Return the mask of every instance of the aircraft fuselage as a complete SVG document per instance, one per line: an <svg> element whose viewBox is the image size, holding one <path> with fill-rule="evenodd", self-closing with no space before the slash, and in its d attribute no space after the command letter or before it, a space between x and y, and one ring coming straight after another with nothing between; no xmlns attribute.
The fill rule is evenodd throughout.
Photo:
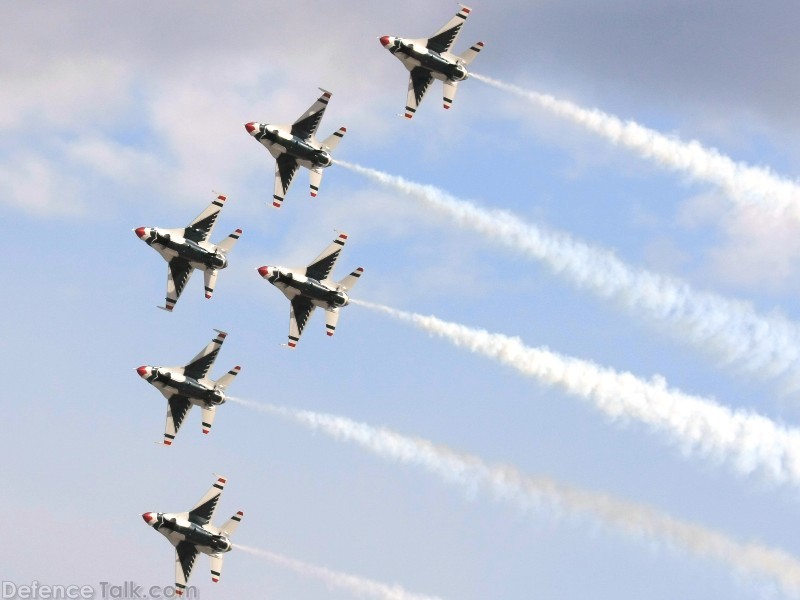
<svg viewBox="0 0 800 600"><path fill-rule="evenodd" d="M315 305L326 310L335 310L349 304L349 298L345 292L330 287L324 283L292 271L285 270L271 269L273 273L268 279L271 283L281 290L290 300L299 295L306 297Z"/></svg>
<svg viewBox="0 0 800 600"><path fill-rule="evenodd" d="M153 247L168 261L175 257L180 257L196 268L204 269L223 269L228 265L227 257L221 252L217 251L214 245L206 243L198 243L171 232L165 232L158 229L145 230L147 235L143 240L149 245Z"/></svg>
<svg viewBox="0 0 800 600"><path fill-rule="evenodd" d="M184 541L193 545L200 551L206 554L214 554L226 552L232 550L232 544L226 536L213 532L198 524L172 513L145 513L151 516L152 520L147 522L155 529L170 540L174 544Z"/></svg>
<svg viewBox="0 0 800 600"><path fill-rule="evenodd" d="M300 164L308 168L322 168L330 166L333 162L330 154L320 146L298 137L276 126L265 124L259 126L259 132L253 136L273 153L287 153L297 159Z"/></svg>
<svg viewBox="0 0 800 600"><path fill-rule="evenodd" d="M441 80L460 81L467 79L468 74L464 66L457 61L430 49L408 41L396 38L395 45L388 50L404 63L409 70L419 66L430 71L434 78Z"/></svg>
<svg viewBox="0 0 800 600"><path fill-rule="evenodd" d="M143 375L147 381L161 390L173 391L178 394L206 405L220 405L226 402L225 394L221 390L205 385L194 378L173 372L167 369L157 367L150 368L150 372Z"/></svg>

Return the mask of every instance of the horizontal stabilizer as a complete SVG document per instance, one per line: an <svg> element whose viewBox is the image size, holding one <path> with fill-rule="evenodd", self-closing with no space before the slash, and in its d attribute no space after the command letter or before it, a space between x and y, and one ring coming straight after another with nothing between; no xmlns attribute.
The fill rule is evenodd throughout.
<svg viewBox="0 0 800 600"><path fill-rule="evenodd" d="M236 376L240 371L241 367L237 365L216 381L216 387L220 388L224 390L230 385Z"/></svg>
<svg viewBox="0 0 800 600"><path fill-rule="evenodd" d="M471 63L484 46L484 42L478 42L461 54L460 53L459 57L464 65L467 66Z"/></svg>
<svg viewBox="0 0 800 600"><path fill-rule="evenodd" d="M209 406L203 406L202 411L202 430L203 434L208 434L213 424L214 419L216 411L216 407L213 405Z"/></svg>
<svg viewBox="0 0 800 600"><path fill-rule="evenodd" d="M346 133L346 127L340 127L337 131L327 138L322 142L322 146L326 148L330 151L332 151L336 149L340 141Z"/></svg>
<svg viewBox="0 0 800 600"><path fill-rule="evenodd" d="M347 290L351 290L360 278L364 271L363 267L359 267L347 276L342 279L338 284L340 286Z"/></svg>
<svg viewBox="0 0 800 600"><path fill-rule="evenodd" d="M210 567L212 579L212 582L216 583L220 581L223 563L223 559L224 555L220 554L209 554L210 562Z"/></svg>
<svg viewBox="0 0 800 600"><path fill-rule="evenodd" d="M235 532L243 516L243 512L239 511L227 521L222 525L220 529L222 534L230 536Z"/></svg>
<svg viewBox="0 0 800 600"><path fill-rule="evenodd" d="M328 336L333 336L335 332L339 317L340 311L338 309L330 311L326 311L326 332Z"/></svg>
<svg viewBox="0 0 800 600"><path fill-rule="evenodd" d="M322 169L312 169L309 171L310 179L310 194L312 197L316 197L318 193L323 173Z"/></svg>
<svg viewBox="0 0 800 600"><path fill-rule="evenodd" d="M226 253L230 251L238 240L242 233L242 229L237 229L217 245L218 250Z"/></svg>

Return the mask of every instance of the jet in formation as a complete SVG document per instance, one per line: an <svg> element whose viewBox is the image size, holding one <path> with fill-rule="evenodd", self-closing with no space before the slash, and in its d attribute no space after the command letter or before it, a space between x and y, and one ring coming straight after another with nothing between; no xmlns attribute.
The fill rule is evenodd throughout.
<svg viewBox="0 0 800 600"><path fill-rule="evenodd" d="M168 263L167 293L164 307L158 307L172 312L194 269L200 269L204 272L205 284L205 298L210 299L213 294L219 270L224 269L228 264L227 254L232 248L242 233L242 229L237 229L216 246L208 241L226 199L225 195L218 195L212 203L185 228L169 229L142 227L134 229L136 235L159 253Z"/></svg>
<svg viewBox="0 0 800 600"><path fill-rule="evenodd" d="M142 516L145 522L167 538L176 548L175 571L175 593L178 597L183 595L195 561L199 552L209 555L212 581L218 582L221 575L224 554L233 548L230 538L238 526L244 513L240 511L218 528L211 523L219 499L226 482L225 477L218 477L217 481L193 508L189 512L175 513L146 512Z"/></svg>
<svg viewBox="0 0 800 600"><path fill-rule="evenodd" d="M261 276L282 291L291 303L290 316L290 329L288 337L288 345L291 349L296 346L308 320L316 307L320 307L326 310L326 327L328 336L333 336L338 322L340 309L349 304L348 291L352 289L363 272L363 268L359 267L339 282L335 282L329 278L348 236L342 232L325 250L306 267L290 268L275 266L261 266L257 270Z"/></svg>
<svg viewBox="0 0 800 600"><path fill-rule="evenodd" d="M208 434L213 423L217 406L226 402L225 391L240 371L240 367L236 366L214 382L206 376L212 367L227 334L216 329L218 335L185 366L167 367L141 366L137 368L137 373L161 392L168 401L168 406L163 444L170 446L192 406L197 404L202 410L202 429L204 434Z"/></svg>
<svg viewBox="0 0 800 600"><path fill-rule="evenodd" d="M252 122L245 124L246 131L266 147L276 161L273 204L274 208L280 208L299 165L310 170L310 193L313 198L317 196L324 169L334 163L330 153L336 149L347 128L342 127L320 143L315 136L332 93L320 88L323 93L309 109L305 112L291 125L277 125Z"/></svg>
<svg viewBox="0 0 800 600"><path fill-rule="evenodd" d="M379 38L382 45L402 62L410 72L405 117L412 118L434 78L442 81L444 88L443 98L445 109L449 109L456 94L458 83L468 78L466 67L471 63L484 46L483 42L478 42L460 55L451 54L449 50L454 44L462 26L471 12L470 8L462 5L458 13L446 24L431 37L426 39L413 39L385 36Z"/></svg>

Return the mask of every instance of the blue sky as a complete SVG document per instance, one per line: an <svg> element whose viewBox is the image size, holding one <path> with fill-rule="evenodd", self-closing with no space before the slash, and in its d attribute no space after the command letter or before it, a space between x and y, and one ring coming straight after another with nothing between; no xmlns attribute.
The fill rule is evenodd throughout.
<svg viewBox="0 0 800 600"><path fill-rule="evenodd" d="M140 364L182 365L213 337L213 328L230 332L212 375L243 366L230 393L243 398L341 415L430 440L521 470L652 507L725 533L800 554L794 529L798 492L685 454L641 425L613 423L581 401L358 305L344 309L334 340L325 337L323 315L315 313L296 352L280 347L288 331L288 302L254 271L261 264L303 265L332 241L335 228L351 235L334 274L340 278L359 265L366 270L352 296L505 334L644 377L659 373L677 388L795 424L798 401L775 381L748 374L644 318L578 289L544 267L426 210L420 203L336 165L326 171L318 199L308 198L306 171L299 172L280 212L270 208L274 160L242 127L248 121L291 123L325 88L334 92L319 134L349 129L335 156L436 187L612 250L624 261L798 320L796 298L800 283L795 224L742 217L720 191L667 171L552 115L473 79L461 85L452 110L443 111L436 81L412 122L402 119L407 72L376 40L381 35L427 37L455 13L456 4L404 3L145 3L19 4L7 7L0 68L0 197L6 232L5 334L0 346L6 367L3 507L11 533L0 576L7 581L98 585L102 581L171 585L173 549L140 521L143 511L184 511L202 495L218 472L229 478L216 520L246 511L234 541L447 599L783 597L769 582L741 577L726 566L620 533L579 515L520 511L485 494L462 491L417 468L395 464L294 424L229 403L220 409L211 435L203 437L195 410L171 448L160 447L166 402L134 372ZM800 165L796 108L800 77L791 67L800 47L788 25L799 17L795 4L585 1L475 3L455 51L481 39L487 46L473 64L474 71L633 120L793 178ZM212 188L229 196L215 232L217 240L239 226L245 231L208 302L196 273L172 315L154 308L164 299L165 263L130 231L137 226L182 227L212 199ZM190 579L207 599L253 595L300 599L353 597L235 551L227 556L222 583L212 586L203 556Z"/></svg>

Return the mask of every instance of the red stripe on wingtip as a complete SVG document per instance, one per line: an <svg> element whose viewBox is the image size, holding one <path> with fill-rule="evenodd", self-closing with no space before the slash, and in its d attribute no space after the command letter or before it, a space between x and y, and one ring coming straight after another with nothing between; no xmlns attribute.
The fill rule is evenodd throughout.
<svg viewBox="0 0 800 600"><path fill-rule="evenodd" d="M212 577L212 582L216 582L215 583L219 582L219 579L215 577Z"/></svg>
<svg viewBox="0 0 800 600"><path fill-rule="evenodd" d="M273 202L273 206L276 208L280 208L280 204L275 202Z"/></svg>
<svg viewBox="0 0 800 600"><path fill-rule="evenodd" d="M311 197L316 197L317 195L318 194L314 192L310 192Z"/></svg>
<svg viewBox="0 0 800 600"><path fill-rule="evenodd" d="M169 440L164 440L164 445L170 446L173 443Z"/></svg>

